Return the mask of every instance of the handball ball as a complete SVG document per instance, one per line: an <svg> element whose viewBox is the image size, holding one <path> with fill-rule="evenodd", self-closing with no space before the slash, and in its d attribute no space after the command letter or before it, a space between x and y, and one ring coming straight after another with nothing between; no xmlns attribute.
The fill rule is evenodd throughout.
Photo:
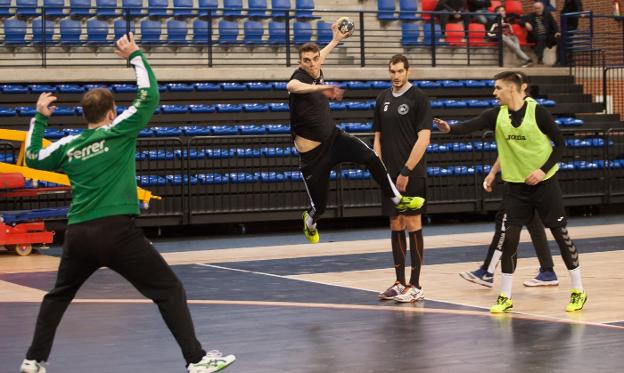
<svg viewBox="0 0 624 373"><path fill-rule="evenodd" d="M347 17L342 17L337 20L338 26L339 31L344 34L350 35L353 33L355 26L353 22Z"/></svg>

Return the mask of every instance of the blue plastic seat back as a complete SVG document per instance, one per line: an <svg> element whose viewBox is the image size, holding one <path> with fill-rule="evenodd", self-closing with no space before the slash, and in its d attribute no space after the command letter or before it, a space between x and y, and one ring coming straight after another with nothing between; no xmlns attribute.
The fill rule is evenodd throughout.
<svg viewBox="0 0 624 373"><path fill-rule="evenodd" d="M126 21L128 20L121 18L115 20L113 24L114 34L114 39L117 40L122 37L130 31L136 34L136 28L133 20Z"/></svg>
<svg viewBox="0 0 624 373"><path fill-rule="evenodd" d="M0 17L8 17L12 15L11 2L11 0L0 0Z"/></svg>
<svg viewBox="0 0 624 373"><path fill-rule="evenodd" d="M21 45L25 44L26 26L26 22L22 20L16 19L8 19L4 21L5 44L12 45Z"/></svg>
<svg viewBox="0 0 624 373"><path fill-rule="evenodd" d="M208 16L213 17L215 17L217 13L218 5L218 1L216 0L198 0L199 12L199 16L204 17Z"/></svg>
<svg viewBox="0 0 624 373"><path fill-rule="evenodd" d="M316 25L317 29L317 39L316 44L323 46L327 44L331 41L333 37L333 33L331 28L332 24L328 22L322 21L318 21Z"/></svg>
<svg viewBox="0 0 624 373"><path fill-rule="evenodd" d="M168 43L173 44L185 44L187 43L186 39L188 32L187 24L186 21L172 19L167 22L167 37Z"/></svg>
<svg viewBox="0 0 624 373"><path fill-rule="evenodd" d="M262 22L256 21L250 21L252 20L244 22L244 44L261 44L263 41L264 30Z"/></svg>
<svg viewBox="0 0 624 373"><path fill-rule="evenodd" d="M160 21L148 20L142 20L140 25L141 33L141 44L157 44L161 43L160 39L161 33L161 25Z"/></svg>
<svg viewBox="0 0 624 373"><path fill-rule="evenodd" d="M219 40L218 40L220 44L229 44L236 43L238 36L238 23L236 22L221 20L219 23Z"/></svg>
<svg viewBox="0 0 624 373"><path fill-rule="evenodd" d="M290 0L272 0L271 3L271 13L273 18L281 18L286 17L286 16L289 12L291 8Z"/></svg>
<svg viewBox="0 0 624 373"><path fill-rule="evenodd" d="M377 0L377 8L378 12L377 17L380 20L392 20L396 19L395 12L396 8L395 7L395 0Z"/></svg>
<svg viewBox="0 0 624 373"><path fill-rule="evenodd" d="M87 21L87 43L92 44L107 44L108 42L107 40L109 29L108 23L104 21L97 19L92 18Z"/></svg>
<svg viewBox="0 0 624 373"><path fill-rule="evenodd" d="M312 28L310 23L306 22L294 22L293 28L294 30L294 43L297 45L303 44L310 41L312 37Z"/></svg>
<svg viewBox="0 0 624 373"><path fill-rule="evenodd" d="M45 15L48 16L59 17L64 15L64 11L65 1L63 0L44 0L43 5L45 9Z"/></svg>
<svg viewBox="0 0 624 373"><path fill-rule="evenodd" d="M401 44L404 46L414 46L418 44L418 39L420 35L419 25L415 23L402 23L402 31Z"/></svg>
<svg viewBox="0 0 624 373"><path fill-rule="evenodd" d="M80 39L82 32L82 25L80 21L75 19L70 18L66 18L59 22L60 26L60 44L69 45L77 45L81 43Z"/></svg>
<svg viewBox="0 0 624 373"><path fill-rule="evenodd" d="M267 0L248 0L248 11L247 16L251 18L255 17L260 18L266 18L271 16L267 16Z"/></svg>
<svg viewBox="0 0 624 373"><path fill-rule="evenodd" d="M418 9L416 0L400 0L399 5L400 12L399 13L399 19L404 20L414 20L418 19L416 13Z"/></svg>
<svg viewBox="0 0 624 373"><path fill-rule="evenodd" d="M314 0L296 0L295 9L295 18L303 19L320 18L313 15L313 12L315 8Z"/></svg>
<svg viewBox="0 0 624 373"><path fill-rule="evenodd" d="M439 24L435 24L434 29L434 31L432 32L430 23L425 23L423 27L423 37L424 35L423 43L428 46L432 46L432 37L434 42L435 40L436 45L440 43L440 39L442 35L440 26Z"/></svg>
<svg viewBox="0 0 624 373"><path fill-rule="evenodd" d="M79 17L88 16L92 15L92 4L91 0L69 0L70 8L70 15Z"/></svg>
<svg viewBox="0 0 624 373"><path fill-rule="evenodd" d="M96 15L100 17L114 17L118 15L117 10L117 4L116 0L95 0L96 6Z"/></svg>
<svg viewBox="0 0 624 373"><path fill-rule="evenodd" d="M193 20L193 44L210 44L210 34L209 25L208 21L206 21L199 19Z"/></svg>
<svg viewBox="0 0 624 373"><path fill-rule="evenodd" d="M143 0L122 0L122 16L139 17L143 15Z"/></svg>
<svg viewBox="0 0 624 373"><path fill-rule="evenodd" d="M225 17L241 17L242 7L242 0L223 0L223 14L221 14Z"/></svg>
<svg viewBox="0 0 624 373"><path fill-rule="evenodd" d="M19 16L26 17L31 17L39 15L37 8L37 0L16 0L15 4L16 6L15 14Z"/></svg>
<svg viewBox="0 0 624 373"><path fill-rule="evenodd" d="M148 15L151 17L167 17L168 13L169 1L167 0L148 0Z"/></svg>
<svg viewBox="0 0 624 373"><path fill-rule="evenodd" d="M189 17L194 16L193 4L193 0L173 0L173 15L176 17Z"/></svg>
<svg viewBox="0 0 624 373"><path fill-rule="evenodd" d="M278 45L286 45L286 31L284 22L277 21L273 21L269 23L269 38L268 40L269 44Z"/></svg>
<svg viewBox="0 0 624 373"><path fill-rule="evenodd" d="M46 44L52 44L55 30L54 22L48 18L44 23L41 17L39 17L32 20L32 44L43 44L44 40Z"/></svg>

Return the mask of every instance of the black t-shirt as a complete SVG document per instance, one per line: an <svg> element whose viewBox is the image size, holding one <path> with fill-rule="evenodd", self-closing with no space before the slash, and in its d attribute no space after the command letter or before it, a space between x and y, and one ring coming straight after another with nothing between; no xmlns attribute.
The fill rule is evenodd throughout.
<svg viewBox="0 0 624 373"><path fill-rule="evenodd" d="M336 129L336 125L330 115L329 102L328 98L321 92L312 92L314 93L300 94L289 93L289 99L291 130L293 137L297 135L307 139L322 142L330 137ZM303 83L310 84L324 84L324 80L322 70L319 78L315 79L308 74L305 70L298 68L293 74L289 80L295 79Z"/></svg>
<svg viewBox="0 0 624 373"><path fill-rule="evenodd" d="M555 164L561 160L565 146L565 142L564 137L549 111L541 105L537 105L535 111L537 125L541 132L548 136L555 146L550 156L541 168L546 174ZM495 131L497 119L500 111L500 107L488 109L475 118L461 123L452 127L452 133L461 134L467 134L479 130L490 130ZM513 111L508 108L509 115L511 122L514 127L520 126L526 113L527 103L525 102L523 106L517 111Z"/></svg>
<svg viewBox="0 0 624 373"><path fill-rule="evenodd" d="M383 91L377 96L374 116L373 131L381 133L381 145L382 159L388 170L389 174L393 176L397 175L404 166L418 138L418 131L432 128L432 115L428 97L419 89L413 86L396 98L392 93L392 88ZM425 154L414 168L410 176L424 177L426 173L426 165Z"/></svg>

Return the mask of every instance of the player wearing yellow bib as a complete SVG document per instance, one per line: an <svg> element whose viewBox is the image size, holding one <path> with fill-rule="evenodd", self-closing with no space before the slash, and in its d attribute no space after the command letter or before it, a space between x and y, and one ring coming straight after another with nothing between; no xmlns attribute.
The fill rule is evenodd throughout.
<svg viewBox="0 0 624 373"><path fill-rule="evenodd" d="M508 216L506 233L501 260L502 276L502 288L496 304L490 308L492 313L509 312L513 306L511 298L512 286L512 276L516 266L517 258L516 254L522 226L528 224L536 210L546 227L550 229L560 249L562 257L571 277L572 288L570 301L566 308L568 312L581 310L587 299L587 295L583 288L579 264L579 254L568 233L561 191L556 175L559 161L565 145L563 137L549 112L530 97L525 97L524 93L527 89L526 76L521 72L506 71L495 75L494 95L500 102L500 107L487 110L477 117L452 127L442 120L436 120L438 128L444 133L464 134L480 130L493 130L495 134L503 181L508 185L504 200Z"/></svg>

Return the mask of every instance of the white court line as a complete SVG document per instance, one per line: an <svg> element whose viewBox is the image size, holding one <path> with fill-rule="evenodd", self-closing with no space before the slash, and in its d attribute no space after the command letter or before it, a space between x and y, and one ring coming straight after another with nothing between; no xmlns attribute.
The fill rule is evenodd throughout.
<svg viewBox="0 0 624 373"><path fill-rule="evenodd" d="M300 281L348 289L365 291L369 292L378 293L378 291L364 288L346 286L306 279L295 278L279 275L256 271L232 268L209 264L201 263L194 263L197 265L206 267L226 270L243 273L255 274L290 280ZM624 328L624 327L617 325L612 325L605 323L601 323L576 320L563 319L552 316L534 314L514 311L506 314L523 316L522 318L541 321L551 321L559 323L572 324L577 324L597 326L611 328ZM474 314L481 314L495 317L501 315L489 313L489 308L466 304L428 298L424 298L429 300L447 304L480 309L488 312L482 312L484 313L474 311ZM444 314L445 309L435 309ZM388 306L380 306L381 309Z"/></svg>

